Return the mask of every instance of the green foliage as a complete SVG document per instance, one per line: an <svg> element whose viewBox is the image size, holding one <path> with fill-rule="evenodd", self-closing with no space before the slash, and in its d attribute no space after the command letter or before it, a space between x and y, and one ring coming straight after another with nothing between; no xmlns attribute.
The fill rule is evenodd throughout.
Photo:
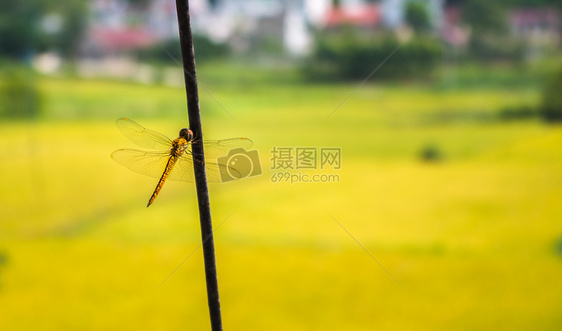
<svg viewBox="0 0 562 331"><path fill-rule="evenodd" d="M23 119L30 119L35 118L39 115L41 106L41 100L35 74L28 69L15 65L9 67L5 67L0 73L0 118Z"/></svg>
<svg viewBox="0 0 562 331"><path fill-rule="evenodd" d="M510 6L515 7L515 6L522 7L557 7L562 9L562 2L559 0L503 0L506 6Z"/></svg>
<svg viewBox="0 0 562 331"><path fill-rule="evenodd" d="M406 22L417 32L423 32L427 31L431 28L431 24L425 3L418 1L412 1L407 3L405 17L406 15Z"/></svg>
<svg viewBox="0 0 562 331"><path fill-rule="evenodd" d="M539 115L538 114L536 107L525 105L518 106L511 106L504 109L499 112L499 116L500 120L508 121L519 120L523 120L535 118Z"/></svg>
<svg viewBox="0 0 562 331"><path fill-rule="evenodd" d="M442 152L436 145L430 144L425 146L420 150L419 157L422 161L429 162L436 162L442 160L443 157Z"/></svg>
<svg viewBox="0 0 562 331"><path fill-rule="evenodd" d="M479 61L511 61L515 63L521 63L525 56L525 45L521 42L511 38L488 35L482 35L484 36L471 38L469 45L469 57Z"/></svg>
<svg viewBox="0 0 562 331"><path fill-rule="evenodd" d="M467 0L463 7L463 20L470 26L472 35L479 37L486 33L499 34L504 34L507 30L507 21L506 10L501 3L497 1L479 0Z"/></svg>
<svg viewBox="0 0 562 331"><path fill-rule="evenodd" d="M424 79L429 78L441 59L442 47L439 41L430 37L423 37L415 38L401 45L395 37L390 35L376 38L361 38L351 33L347 32L338 36L325 35L318 37L316 47L313 55L306 64L303 71L310 78L328 80L345 80L365 78L369 73L382 63L385 58L398 48L394 55L376 72L375 79L395 80L408 79Z"/></svg>
<svg viewBox="0 0 562 331"><path fill-rule="evenodd" d="M78 47L83 36L83 34L86 28L88 12L88 2L82 0L60 1L60 7L52 9L58 11L63 18L63 25L61 31L56 37L57 42L50 47L58 50L65 56L71 58L76 58L78 51Z"/></svg>
<svg viewBox="0 0 562 331"><path fill-rule="evenodd" d="M551 77L543 89L542 102L540 109L541 116L548 122L562 122L562 67L551 76Z"/></svg>
<svg viewBox="0 0 562 331"><path fill-rule="evenodd" d="M145 48L137 50L136 52L136 56L138 60L145 62L164 63L177 65L179 62L181 65L181 50L179 40L175 39L170 40L161 42L160 44Z"/></svg>
<svg viewBox="0 0 562 331"><path fill-rule="evenodd" d="M0 252L0 271L2 271L2 268L6 265L8 260L7 256L4 252ZM0 273L0 290L2 286L2 276Z"/></svg>
<svg viewBox="0 0 562 331"><path fill-rule="evenodd" d="M558 256L562 257L562 237L561 237L557 240L555 249Z"/></svg>
<svg viewBox="0 0 562 331"><path fill-rule="evenodd" d="M440 83L442 88L451 88L472 89L476 88L480 89L491 88L520 88L524 87L530 89L536 90L543 86L545 76L552 71L552 64L548 61L525 66L518 63L503 63L499 65L491 63L483 65L484 64L474 61L470 62L467 61L456 64L442 66L439 71L442 78ZM536 104L536 102L532 102L528 104Z"/></svg>
<svg viewBox="0 0 562 331"><path fill-rule="evenodd" d="M273 56L283 54L284 49L282 41L277 37L270 35L266 35L256 39L249 51L250 52L249 56L260 54L265 54Z"/></svg>
<svg viewBox="0 0 562 331"><path fill-rule="evenodd" d="M497 1L481 0L469 0L464 3L463 8L463 20L470 28L469 55L478 60L488 61L501 60L521 60L523 57L524 46L518 42L507 37L508 31L507 14L506 9L503 4Z"/></svg>
<svg viewBox="0 0 562 331"><path fill-rule="evenodd" d="M25 1L0 1L0 55L14 59L22 59L34 52L38 51L55 50L68 57L76 56L78 46L87 23L88 1L79 0L57 1L35 0ZM45 17L50 16L61 20L61 26L53 31L47 31L42 27Z"/></svg>
<svg viewBox="0 0 562 331"><path fill-rule="evenodd" d="M178 39L170 39L159 44L139 50L136 53L138 59L142 61L176 65L182 61L180 44ZM197 63L201 63L224 57L229 54L230 50L227 44L221 43L216 43L212 41L207 37L200 35L193 35L195 55Z"/></svg>
<svg viewBox="0 0 562 331"><path fill-rule="evenodd" d="M30 0L26 1L0 1L0 54L5 57L20 59L27 55L40 40L40 33L38 21L41 13L43 9L39 0Z"/></svg>
<svg viewBox="0 0 562 331"><path fill-rule="evenodd" d="M230 53L230 49L227 43L218 43L214 42L205 36L196 34L193 37L194 46L196 59L199 63L211 60L222 58L226 56Z"/></svg>

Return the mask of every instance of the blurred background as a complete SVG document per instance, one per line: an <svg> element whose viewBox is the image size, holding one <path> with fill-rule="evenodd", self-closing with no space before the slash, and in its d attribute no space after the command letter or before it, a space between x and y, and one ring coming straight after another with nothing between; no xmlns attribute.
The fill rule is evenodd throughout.
<svg viewBox="0 0 562 331"><path fill-rule="evenodd" d="M562 4L556 0L379 0L192 0L191 5L203 127L207 140L246 136L254 141L253 149L259 152L263 175L210 187L224 330L475 330L558 330L562 329L562 112ZM30 0L0 2L0 312L0 330L206 330L209 322L194 184L168 181L150 209L145 207L157 180L136 174L110 160L112 150L135 147L115 128L114 120L126 116L173 139L188 124L174 0ZM275 165L275 149L295 150L300 147L341 148L341 168L281 169ZM289 183L278 175L334 175L337 180Z"/></svg>

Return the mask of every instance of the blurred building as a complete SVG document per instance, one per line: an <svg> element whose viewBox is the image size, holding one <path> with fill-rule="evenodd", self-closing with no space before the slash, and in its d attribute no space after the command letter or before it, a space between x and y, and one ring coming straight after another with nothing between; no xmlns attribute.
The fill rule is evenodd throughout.
<svg viewBox="0 0 562 331"><path fill-rule="evenodd" d="M367 31L394 31L399 34L406 27L405 14L409 1L419 1L425 3L431 24L435 32L449 45L461 47L467 43L469 33L462 21L461 7L448 7L445 0L382 0L376 1L354 0L341 0L339 7L333 7L333 0L217 0L212 7L209 0L190 0L193 32L209 37L212 41L228 43L233 50L242 53L251 53L269 48L281 53L292 55L306 55L313 47L314 32L349 25L355 26ZM175 0L151 0L135 5L125 0L91 0L91 19L82 51L84 57L98 57L115 56L136 49L153 45L163 40L178 38ZM511 10L508 16L512 35L536 49L558 45L560 41L560 18L557 11L541 8Z"/></svg>
<svg viewBox="0 0 562 331"><path fill-rule="evenodd" d="M299 0L219 0L213 8L207 0L190 0L190 7L193 31L206 36L214 41L229 43L233 49L241 52L246 51L260 43L277 41L282 49L290 54L305 54L310 47L311 39L308 9L318 7L310 3L321 1ZM178 38L176 10L174 0L151 0L144 6L135 6L124 0L93 0L91 3L92 17L83 50L85 56L111 55L118 51L144 47L162 40ZM114 41L118 41L123 45L117 46Z"/></svg>
<svg viewBox="0 0 562 331"><path fill-rule="evenodd" d="M91 58L99 58L111 56L118 56L129 51L148 46L154 44L157 40L147 27L139 24L132 24L135 20L140 21L143 14L142 9L133 7L127 1L121 0L92 0L90 3L91 16L88 28L81 49L82 57Z"/></svg>
<svg viewBox="0 0 562 331"><path fill-rule="evenodd" d="M559 12L550 8L518 8L510 11L509 16L509 23L512 35L526 43L530 49L536 50L553 47L556 47L560 42L561 21Z"/></svg>
<svg viewBox="0 0 562 331"><path fill-rule="evenodd" d="M349 3L344 3L338 7L330 7L326 12L323 20L319 26L326 29L332 29L350 25L369 30L373 30L381 27L383 23L383 14L382 5L376 2L374 3L351 2Z"/></svg>
<svg viewBox="0 0 562 331"><path fill-rule="evenodd" d="M258 46L278 44L281 51L296 55L306 54L310 48L311 42L310 24L311 18L309 11L311 0L223 0L217 2L215 7L207 7L207 9L196 14L192 14L192 21L194 32L205 35L218 42L227 42L236 51L243 52L254 49Z"/></svg>
<svg viewBox="0 0 562 331"><path fill-rule="evenodd" d="M462 20L462 12L459 6L449 6L444 9L440 30L440 36L443 41L447 45L458 48L465 48L469 40L469 30L464 24Z"/></svg>
<svg viewBox="0 0 562 331"><path fill-rule="evenodd" d="M557 48L561 42L561 21L560 12L552 8L542 7L536 7L532 8L509 8L507 11L507 23L510 31L506 37L520 44L526 51L527 58L539 57L546 51ZM467 45L470 35L470 30L463 21L462 16L462 8L459 6L447 6L443 12L441 27L440 31L441 39L448 45L462 48Z"/></svg>
<svg viewBox="0 0 562 331"><path fill-rule="evenodd" d="M208 36L212 41L228 43L235 51L244 52L263 46L278 43L281 51L295 55L304 55L310 51L313 40L313 31L345 25L354 25L369 29L398 29L405 25L405 9L409 0L383 0L372 2L357 0L341 0L339 8L334 8L332 0L217 0L215 6L211 6L207 0L190 0L193 31ZM150 0L145 6L133 5L127 0L91 0L92 17L83 52L87 56L93 55L110 54L153 44L160 40L177 38L177 21L174 0ZM427 4L428 11L432 24L436 27L440 26L443 14L443 0L424 0Z"/></svg>

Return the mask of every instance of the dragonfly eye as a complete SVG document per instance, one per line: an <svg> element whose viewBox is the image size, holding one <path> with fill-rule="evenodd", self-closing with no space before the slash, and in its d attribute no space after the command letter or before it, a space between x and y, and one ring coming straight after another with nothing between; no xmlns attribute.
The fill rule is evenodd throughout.
<svg viewBox="0 0 562 331"><path fill-rule="evenodd" d="M191 131L185 128L184 128L180 130L179 136L189 141L190 139L191 141L192 137Z"/></svg>

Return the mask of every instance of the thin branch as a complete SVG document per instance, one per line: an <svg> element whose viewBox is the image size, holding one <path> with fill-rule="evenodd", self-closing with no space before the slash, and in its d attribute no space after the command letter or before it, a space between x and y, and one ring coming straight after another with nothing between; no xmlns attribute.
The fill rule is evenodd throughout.
<svg viewBox="0 0 562 331"><path fill-rule="evenodd" d="M215 255L214 243L208 187L204 163L204 155L203 144L192 144L192 149L194 161L194 171L200 218L203 251L205 268L208 302L212 331L218 331L222 330L222 325ZM191 32L190 13L188 0L176 0L176 6L178 19L180 42L187 101L189 124L194 136L203 139L200 111L192 31Z"/></svg>

